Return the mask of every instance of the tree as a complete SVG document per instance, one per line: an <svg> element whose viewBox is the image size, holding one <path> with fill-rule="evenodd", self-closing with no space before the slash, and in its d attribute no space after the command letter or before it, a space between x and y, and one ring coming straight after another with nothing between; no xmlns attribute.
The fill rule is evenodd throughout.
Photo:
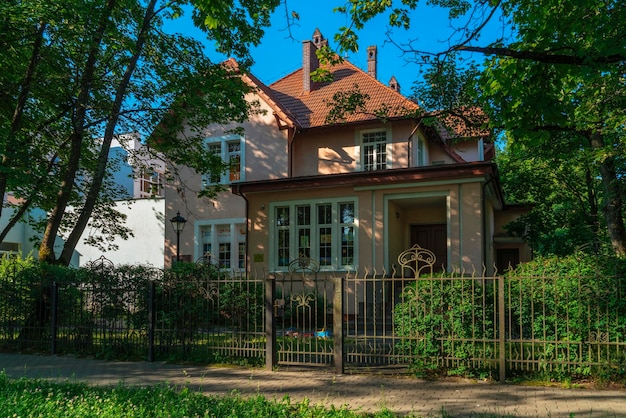
<svg viewBox="0 0 626 418"><path fill-rule="evenodd" d="M150 146L174 164L182 162L204 174L225 170L223 163L208 155L199 136L200 129L210 124L244 120L255 108L243 98L249 89L238 76L239 67L210 62L198 41L181 36L164 33L163 22L181 15L191 6L192 20L215 42L217 51L236 57L242 70L252 63L248 48L259 42L277 0L231 2L202 0L60 0L52 4L38 0L10 0L1 4L0 37L0 63L4 71L0 76L0 196L9 191L14 194L17 211L10 224L14 224L29 208L38 207L48 212L39 251L39 260L67 265L80 236L94 213L112 215L111 203L115 193L107 182L108 155L112 140L120 132L158 132ZM61 255L54 254L54 242L61 233L66 237ZM0 234L0 242L6 234L6 230ZM123 229L111 232L128 233Z"/></svg>
<svg viewBox="0 0 626 418"><path fill-rule="evenodd" d="M516 236L524 237L532 246L534 254L540 256L556 255L564 256L582 249L599 252L599 243L606 241L606 229L599 212L599 201L602 195L601 185L593 163L588 158L584 148L580 145L584 138L575 139L565 133L542 146L530 148L524 143L511 141L499 152L496 158L500 170L503 187L508 202L530 204L534 208L531 212L508 225L509 230Z"/></svg>
<svg viewBox="0 0 626 418"><path fill-rule="evenodd" d="M606 230L614 252L620 256L626 256L626 230L624 223L624 131L626 124L626 7L618 0L587 0L580 2L566 2L559 0L472 0L432 0L428 4L449 8L451 23L462 22L449 40L449 46L442 51L427 51L418 49L415 43L396 43L410 60L432 65L431 75L448 66L465 67L462 57L485 56L480 74L468 73L467 81L474 83L475 96L468 95L468 106L479 105L488 115L491 127L503 130L509 143L521 143L530 151L560 141L567 134L575 146L561 148L570 151L567 160L575 165L578 153L585 152L583 161L591 163L590 174L599 176L602 186L601 204ZM413 24L411 12L418 7L418 0L403 0L399 5L389 1L361 0L337 9L350 19L351 25L340 29L335 38L343 49L354 50L357 44L357 31L364 28L369 20L381 14L388 14L390 27L410 30ZM502 37L486 45L480 45L481 32L495 16L500 17ZM448 85L445 77L434 77ZM431 88L440 89L442 85L434 84ZM393 33L389 37L393 43ZM548 166L550 170L559 168Z"/></svg>

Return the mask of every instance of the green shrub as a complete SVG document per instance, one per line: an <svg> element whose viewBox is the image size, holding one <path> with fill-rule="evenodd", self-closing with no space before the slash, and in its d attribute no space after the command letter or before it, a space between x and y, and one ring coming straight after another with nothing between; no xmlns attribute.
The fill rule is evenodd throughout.
<svg viewBox="0 0 626 418"><path fill-rule="evenodd" d="M415 373L421 375L446 373L452 375L476 375L482 371L480 367L476 368L474 359L479 356L484 357L491 348L483 343L483 339L494 339L495 333L493 312L494 308L493 284L482 279L468 278L440 278L417 279L403 289L400 303L394 309L395 334L404 339L395 346L399 353L408 357Z"/></svg>

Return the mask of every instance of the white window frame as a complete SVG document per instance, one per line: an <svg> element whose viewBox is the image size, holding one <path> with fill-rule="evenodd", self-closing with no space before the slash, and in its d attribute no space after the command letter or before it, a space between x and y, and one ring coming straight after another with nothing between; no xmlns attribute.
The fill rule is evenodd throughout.
<svg viewBox="0 0 626 418"><path fill-rule="evenodd" d="M205 146L208 150L210 146L219 144L220 152L219 156L224 162L228 163L233 155L239 155L239 159L240 167L238 180L231 180L231 171L228 170L220 175L219 183L209 175L205 173L202 177L202 181L204 185L213 185L218 184L227 185L241 181L245 181L245 137L238 135L225 135L223 136L209 137L205 139ZM233 153L229 152L229 145L236 141L239 142L239 149L238 153Z"/></svg>
<svg viewBox="0 0 626 418"><path fill-rule="evenodd" d="M164 197L164 193L165 175L164 171L159 170L154 167L149 166L141 167L139 178L139 197L143 198Z"/></svg>
<svg viewBox="0 0 626 418"><path fill-rule="evenodd" d="M357 160L359 165L359 171L379 171L393 168L392 167L392 133L390 128L377 128L371 129L361 130L357 132L357 150L358 156ZM383 132L385 133L385 166L383 169L365 170L365 152L364 134Z"/></svg>
<svg viewBox="0 0 626 418"><path fill-rule="evenodd" d="M416 134L414 137L412 146L413 150L413 166L420 167L427 166L427 155L426 142L424 138L420 134Z"/></svg>
<svg viewBox="0 0 626 418"><path fill-rule="evenodd" d="M297 207L310 206L310 222L308 226L310 239L309 246L311 259L320 261L319 247L320 243L320 227L326 227L331 226L331 264L320 263L320 269L324 271L347 271L356 269L358 265L358 233L359 229L358 210L357 198L334 198L328 199L303 200L271 203L269 207L270 211L270 246L271 250L270 267L273 271L287 271L289 262L296 260L298 256L298 250L301 244L298 231L304 227L297 224ZM342 233L344 227L353 227L352 256L352 264L341 264ZM289 240L289 260L283 260L282 266L279 260L278 241L279 229L288 230ZM318 224L318 206L331 204L332 224ZM289 227L277 225L276 213L277 208L289 207ZM342 204L350 204L353 208L353 223L343 223L339 211Z"/></svg>
<svg viewBox="0 0 626 418"><path fill-rule="evenodd" d="M220 254L220 244L230 244L230 265L223 268L233 271L243 271L245 268L245 250L247 229L245 218L233 218L229 219L199 220L194 223L194 254L196 260L205 255L204 247L207 243L211 249L212 261L219 262ZM227 226L229 229L229 236L220 235L219 230ZM211 233L207 235L202 233L207 230ZM204 238L209 235L209 242ZM240 254L243 248L244 253Z"/></svg>

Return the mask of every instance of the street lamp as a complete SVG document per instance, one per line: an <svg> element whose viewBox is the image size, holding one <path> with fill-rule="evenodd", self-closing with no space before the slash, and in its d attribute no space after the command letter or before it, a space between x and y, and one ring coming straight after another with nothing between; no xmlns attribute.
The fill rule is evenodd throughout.
<svg viewBox="0 0 626 418"><path fill-rule="evenodd" d="M184 228L185 224L187 220L181 216L179 210L176 216L171 219L170 221L173 227L177 237L176 252L176 261L179 262L180 260L179 247L180 249L180 235Z"/></svg>

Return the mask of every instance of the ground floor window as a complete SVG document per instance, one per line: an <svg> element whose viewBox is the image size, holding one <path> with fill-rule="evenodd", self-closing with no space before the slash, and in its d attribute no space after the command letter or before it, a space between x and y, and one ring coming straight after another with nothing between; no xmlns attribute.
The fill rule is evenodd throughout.
<svg viewBox="0 0 626 418"><path fill-rule="evenodd" d="M353 200L334 200L313 202L309 201L276 204L272 206L272 221L273 229L271 237L274 257L273 264L279 269L284 269L288 267L290 262L301 257L308 257L318 261L322 269L342 269L355 267L357 219L356 215L356 205Z"/></svg>
<svg viewBox="0 0 626 418"><path fill-rule="evenodd" d="M225 220L213 221L199 221L196 226L197 230L197 245L198 253L196 258L209 255L210 253L211 262L219 264L222 268L235 269L241 269L245 268L245 249L246 227L244 219L238 219L228 223L224 223Z"/></svg>

